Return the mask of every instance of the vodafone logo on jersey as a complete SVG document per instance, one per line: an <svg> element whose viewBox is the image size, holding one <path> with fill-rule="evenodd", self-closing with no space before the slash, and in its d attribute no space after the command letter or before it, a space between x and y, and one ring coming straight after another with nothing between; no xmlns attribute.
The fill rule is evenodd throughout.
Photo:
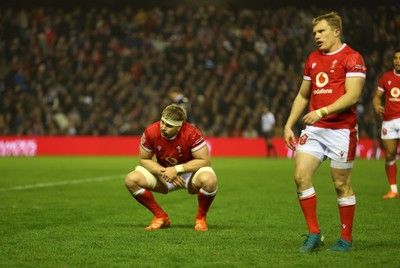
<svg viewBox="0 0 400 268"><path fill-rule="evenodd" d="M332 93L332 89L324 89L323 87L329 82L329 78L327 74L323 72L321 72L317 74L316 79L316 85L320 88L313 91L314 94L330 94Z"/></svg>
<svg viewBox="0 0 400 268"><path fill-rule="evenodd" d="M397 98L400 96L400 89L396 87L395 87L391 89L390 93L392 97Z"/></svg>
<svg viewBox="0 0 400 268"><path fill-rule="evenodd" d="M316 79L316 85L319 87L323 87L328 83L329 79L327 74L323 72L321 72L317 74Z"/></svg>
<svg viewBox="0 0 400 268"><path fill-rule="evenodd" d="M391 97L389 97L389 101L394 102L400 102L400 97L399 99L400 93L400 89L397 87L393 87L390 91L390 93Z"/></svg>

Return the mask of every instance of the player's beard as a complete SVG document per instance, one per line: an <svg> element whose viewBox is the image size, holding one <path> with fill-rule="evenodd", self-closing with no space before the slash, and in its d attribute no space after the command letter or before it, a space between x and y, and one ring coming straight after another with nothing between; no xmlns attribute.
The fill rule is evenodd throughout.
<svg viewBox="0 0 400 268"><path fill-rule="evenodd" d="M174 132L170 132L162 131L161 129L161 135L165 138L169 140L175 138L173 137L177 137L176 136L179 131L179 130Z"/></svg>
<svg viewBox="0 0 400 268"><path fill-rule="evenodd" d="M161 134L163 137L168 139L169 138L166 132L161 131Z"/></svg>

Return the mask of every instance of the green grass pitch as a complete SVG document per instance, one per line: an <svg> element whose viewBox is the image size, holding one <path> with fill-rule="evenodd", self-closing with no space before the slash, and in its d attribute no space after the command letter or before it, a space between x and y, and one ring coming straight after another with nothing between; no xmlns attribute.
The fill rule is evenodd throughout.
<svg viewBox="0 0 400 268"><path fill-rule="evenodd" d="M322 250L312 254L296 253L308 231L297 200L295 186L292 178L294 163L291 159L242 158L213 158L213 166L219 178L219 192L208 214L209 232L199 232L192 230L197 209L197 199L183 189L166 195L154 194L161 206L169 213L171 220L171 229L150 231L143 230L151 221L152 215L129 195L124 186L124 175L133 169L137 162L136 157L6 157L0 159L0 267L236 267L398 267L400 244L400 200L383 200L381 196L389 190L384 169L384 160L356 160L352 179L357 201L354 229L354 252L334 254ZM328 162L324 162L313 180L317 192L319 220L325 239L326 247L332 246L339 237L340 225L336 195L329 174Z"/></svg>

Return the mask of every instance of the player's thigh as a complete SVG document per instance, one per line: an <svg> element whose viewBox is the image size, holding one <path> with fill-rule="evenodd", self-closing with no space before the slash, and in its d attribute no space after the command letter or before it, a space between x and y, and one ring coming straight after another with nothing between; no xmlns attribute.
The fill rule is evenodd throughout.
<svg viewBox="0 0 400 268"><path fill-rule="evenodd" d="M297 183L305 182L311 182L313 176L323 160L324 155L321 153L313 153L309 152L304 151L296 153L295 160L295 172L294 177Z"/></svg>
<svg viewBox="0 0 400 268"><path fill-rule="evenodd" d="M335 168L331 166L330 173L331 171L331 176L333 181L338 183L339 184L348 184L350 183L352 168Z"/></svg>
<svg viewBox="0 0 400 268"><path fill-rule="evenodd" d="M132 171L126 175L125 181L127 185L136 185L140 187L147 187L148 185L145 175L137 170L134 170Z"/></svg>
<svg viewBox="0 0 400 268"><path fill-rule="evenodd" d="M398 143L398 139L383 139L382 142L385 152L389 158L393 158L395 157L397 153Z"/></svg>
<svg viewBox="0 0 400 268"><path fill-rule="evenodd" d="M162 179L158 178L153 174L148 171L148 170L141 166L137 166L134 171L130 172L127 176L127 183L129 183L129 180L134 183L138 186L142 188L145 188L156 192L163 193L167 193L168 189L166 183Z"/></svg>
<svg viewBox="0 0 400 268"><path fill-rule="evenodd" d="M294 175L296 183L299 185L306 183L310 184L312 177L322 162L326 158L325 154L326 146L320 141L323 140L324 129L309 126L302 130L297 147L296 151L295 162L295 173ZM304 185L304 187L308 187L310 185Z"/></svg>

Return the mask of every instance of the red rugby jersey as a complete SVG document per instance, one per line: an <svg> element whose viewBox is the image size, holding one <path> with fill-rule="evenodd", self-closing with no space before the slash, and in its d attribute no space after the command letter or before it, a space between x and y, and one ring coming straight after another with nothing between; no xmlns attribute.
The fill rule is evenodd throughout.
<svg viewBox="0 0 400 268"><path fill-rule="evenodd" d="M204 138L199 130L191 124L184 122L180 130L176 136L170 140L161 136L160 125L159 121L147 127L142 136L141 143L142 148L148 152L152 152L156 155L157 161L159 164L165 167L185 163L193 159L192 152L194 152L206 145Z"/></svg>
<svg viewBox="0 0 400 268"><path fill-rule="evenodd" d="M309 110L312 111L325 107L334 102L339 98L346 93L345 86L345 79L349 77L366 77L366 68L362 56L347 45L343 44L342 48L335 52L331 53L325 53L319 50L312 52L307 59L304 69L304 74L303 79L312 82L310 105ZM357 124L357 117L355 111L355 104L347 110L339 113L326 116L313 125L317 127L337 129L347 129L354 128Z"/></svg>

